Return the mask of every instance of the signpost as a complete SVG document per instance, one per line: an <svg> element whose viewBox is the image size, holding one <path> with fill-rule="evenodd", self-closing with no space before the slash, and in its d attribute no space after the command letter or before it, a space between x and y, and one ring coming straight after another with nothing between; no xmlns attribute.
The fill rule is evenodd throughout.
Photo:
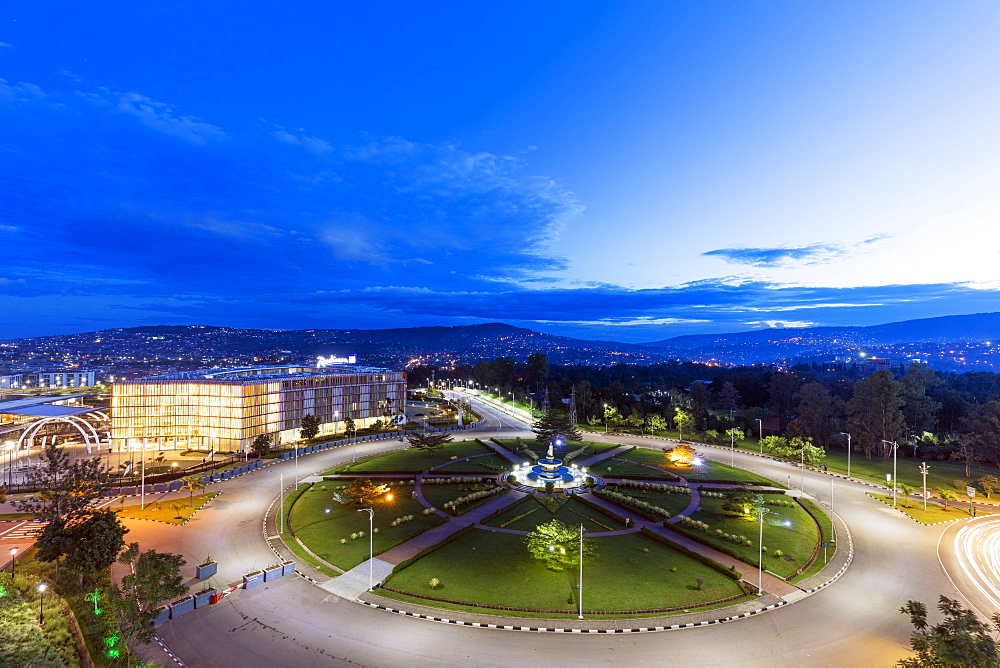
<svg viewBox="0 0 1000 668"><path fill-rule="evenodd" d="M973 500L976 492L975 488L971 486L967 486L966 491L969 498L970 508L970 514L975 515L975 509Z"/></svg>

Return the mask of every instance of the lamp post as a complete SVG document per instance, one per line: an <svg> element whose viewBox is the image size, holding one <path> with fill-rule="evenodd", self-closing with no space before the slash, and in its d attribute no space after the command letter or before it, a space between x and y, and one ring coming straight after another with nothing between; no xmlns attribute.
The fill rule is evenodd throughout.
<svg viewBox="0 0 1000 668"><path fill-rule="evenodd" d="M847 436L847 475L849 479L851 476L850 470L851 468L851 449L852 451L851 442L851 434L846 432L840 432L841 434Z"/></svg>
<svg viewBox="0 0 1000 668"><path fill-rule="evenodd" d="M283 492L284 488L283 483L283 472L271 470L270 473L275 473L279 475L279 534L284 532L283 509Z"/></svg>
<svg viewBox="0 0 1000 668"><path fill-rule="evenodd" d="M48 582L42 582L37 585L37 589L39 593L39 625L43 624L44 618L42 603L43 603L43 595L48 585Z"/></svg>
<svg viewBox="0 0 1000 668"><path fill-rule="evenodd" d="M735 433L736 433L734 428L730 428L729 432L731 436L731 466L735 465L734 455L735 451Z"/></svg>
<svg viewBox="0 0 1000 668"><path fill-rule="evenodd" d="M603 404L604 408L605 433L608 433L608 416L607 411L608 405L605 403Z"/></svg>
<svg viewBox="0 0 1000 668"><path fill-rule="evenodd" d="M892 489L893 501L893 507L896 507L896 490L897 484L896 479L897 467L896 469L897 461L896 453L897 447L897 443L894 441L890 441L883 439L881 442L892 445L893 457Z"/></svg>
<svg viewBox="0 0 1000 668"><path fill-rule="evenodd" d="M15 558L18 548L16 547L12 547L8 550L11 556L11 573L12 583L14 578L15 570Z"/></svg>
<svg viewBox="0 0 1000 668"><path fill-rule="evenodd" d="M763 535L763 514L778 514L771 511L767 511L763 507L758 508L759 522L759 546L758 577L758 595L762 595L762 583L763 565L762 561Z"/></svg>
<svg viewBox="0 0 1000 668"><path fill-rule="evenodd" d="M762 431L763 431L762 426L762 419L759 418L754 420L759 423L759 450L762 455L762 440L763 436Z"/></svg>
<svg viewBox="0 0 1000 668"><path fill-rule="evenodd" d="M583 620L582 591L583 567L583 558L584 554L583 543L583 537L584 527L581 522L580 527L579 554L579 571L578 602L578 619Z"/></svg>
<svg viewBox="0 0 1000 668"><path fill-rule="evenodd" d="M805 443L803 442L800 448L800 490L804 493L804 451Z"/></svg>
<svg viewBox="0 0 1000 668"><path fill-rule="evenodd" d="M923 477L923 493L924 511L928 510L927 509L927 490L926 479L929 468L925 461L920 467L920 471Z"/></svg>
<svg viewBox="0 0 1000 668"><path fill-rule="evenodd" d="M144 439L142 443L141 464L141 493L140 491L141 500L140 507L142 511L144 508L144 504L145 484L144 479L145 475L144 473L145 465L144 467L145 458L146 444Z"/></svg>
<svg viewBox="0 0 1000 668"><path fill-rule="evenodd" d="M373 573L372 569L373 561L373 517L374 513L372 508L364 508L362 509L358 509L357 512L367 511L369 515L370 525L369 535L370 543L369 576L369 586L368 591L371 592L373 588Z"/></svg>

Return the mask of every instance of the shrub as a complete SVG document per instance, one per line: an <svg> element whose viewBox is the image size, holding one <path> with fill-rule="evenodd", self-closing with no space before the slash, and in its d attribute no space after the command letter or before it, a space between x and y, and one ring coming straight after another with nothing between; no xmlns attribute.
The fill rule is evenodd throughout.
<svg viewBox="0 0 1000 668"><path fill-rule="evenodd" d="M441 587L441 583L439 579L435 577L429 581L429 585L431 589L437 589Z"/></svg>
<svg viewBox="0 0 1000 668"><path fill-rule="evenodd" d="M774 556L780 558L784 556L784 554L782 550L779 549L774 551Z"/></svg>
<svg viewBox="0 0 1000 668"><path fill-rule="evenodd" d="M346 538L341 538L340 540L340 544L346 544L347 540Z"/></svg>

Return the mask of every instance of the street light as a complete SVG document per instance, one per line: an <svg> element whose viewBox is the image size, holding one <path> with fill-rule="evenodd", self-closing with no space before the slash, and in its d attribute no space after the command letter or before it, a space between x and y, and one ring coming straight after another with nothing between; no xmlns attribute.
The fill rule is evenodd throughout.
<svg viewBox="0 0 1000 668"><path fill-rule="evenodd" d="M759 538L758 587L758 595L762 595L762 583L763 565L762 560L763 550L763 514L778 514L772 511L767 511L763 507L758 508L759 522Z"/></svg>
<svg viewBox="0 0 1000 668"><path fill-rule="evenodd" d="M896 441L890 441L883 439L881 443L891 444L893 452L893 468L892 481L893 485L892 489L893 497L893 507L896 507L896 488L897 484L896 479L896 475L897 471L896 466L897 459L896 455L897 445Z"/></svg>
<svg viewBox="0 0 1000 668"><path fill-rule="evenodd" d="M608 431L608 417L607 410L608 406L605 402L605 404L603 404L605 410L604 410L605 432L606 434Z"/></svg>
<svg viewBox="0 0 1000 668"><path fill-rule="evenodd" d="M926 479L929 468L925 461L920 467L920 471L923 477L923 492L924 510L926 513L927 507L927 490Z"/></svg>
<svg viewBox="0 0 1000 668"><path fill-rule="evenodd" d="M8 550L11 556L11 577L13 582L15 566L15 556L18 550L18 547L12 547Z"/></svg>
<svg viewBox="0 0 1000 668"><path fill-rule="evenodd" d="M731 466L735 466L734 456L735 450L735 434L736 432L734 428L730 428L729 432L731 436Z"/></svg>
<svg viewBox="0 0 1000 668"><path fill-rule="evenodd" d="M267 472L279 474L279 534L284 532L283 509L283 492L284 488L283 481L283 472L271 470Z"/></svg>
<svg viewBox="0 0 1000 668"><path fill-rule="evenodd" d="M849 479L851 476L850 470L851 468L851 449L852 451L851 442L851 434L846 432L840 432L841 435L847 436L848 443L847 448L847 475Z"/></svg>
<svg viewBox="0 0 1000 668"><path fill-rule="evenodd" d="M755 419L759 424L759 450L762 455L762 440L763 436L762 431L763 431L762 426L762 419Z"/></svg>
<svg viewBox="0 0 1000 668"><path fill-rule="evenodd" d="M370 528L369 532L370 546L369 573L369 586L368 590L370 593L373 589L373 573L372 569L373 565L373 517L374 513L372 508L365 508L361 509L358 509L357 512L368 511L370 522Z"/></svg>
<svg viewBox="0 0 1000 668"><path fill-rule="evenodd" d="M579 559L579 570L578 601L578 619L583 620L582 591L583 567L583 558L584 554L583 541L584 524L580 524Z"/></svg>
<svg viewBox="0 0 1000 668"><path fill-rule="evenodd" d="M42 625L44 620L42 603L43 599L43 595L48 585L48 582L42 582L37 585L37 587L39 594L39 624Z"/></svg>

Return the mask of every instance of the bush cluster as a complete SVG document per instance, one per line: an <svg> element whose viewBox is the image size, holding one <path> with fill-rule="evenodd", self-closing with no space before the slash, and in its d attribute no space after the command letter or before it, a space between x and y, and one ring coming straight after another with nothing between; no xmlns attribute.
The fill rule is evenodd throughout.
<svg viewBox="0 0 1000 668"><path fill-rule="evenodd" d="M698 520L693 519L688 516L683 515L678 517L678 522L685 525L685 526L705 531L709 531L710 527L708 523Z"/></svg>
<svg viewBox="0 0 1000 668"><path fill-rule="evenodd" d="M570 462L586 453L590 447L589 445L583 445L583 446L571 452L566 454L562 459L564 465L568 465Z"/></svg>
<svg viewBox="0 0 1000 668"><path fill-rule="evenodd" d="M412 521L415 517L414 515L406 515L395 519L391 522L391 526L395 527L408 522Z"/></svg>
<svg viewBox="0 0 1000 668"><path fill-rule="evenodd" d="M618 504L647 512L658 518L668 519L672 516L669 512L662 508L623 493L609 490L596 490L594 494Z"/></svg>
<svg viewBox="0 0 1000 668"><path fill-rule="evenodd" d="M782 499L769 499L765 501L766 505L785 507L792 507L796 505L795 502Z"/></svg>
<svg viewBox="0 0 1000 668"><path fill-rule="evenodd" d="M624 487L670 494L690 494L691 490L685 485L670 485L652 482L624 479L618 482L614 487Z"/></svg>
<svg viewBox="0 0 1000 668"><path fill-rule="evenodd" d="M745 536L727 533L720 529L716 529L715 532L718 536L733 543L740 544L747 546L752 546L752 541Z"/></svg>
<svg viewBox="0 0 1000 668"><path fill-rule="evenodd" d="M425 484L459 484L482 483L486 482L488 479L483 477L473 476L452 476L454 477L442 478L424 478L422 482Z"/></svg>
<svg viewBox="0 0 1000 668"><path fill-rule="evenodd" d="M445 509L449 509L455 512L458 507L495 495L506 490L501 487L493 487L488 489L477 491L471 493L453 500L444 504Z"/></svg>

